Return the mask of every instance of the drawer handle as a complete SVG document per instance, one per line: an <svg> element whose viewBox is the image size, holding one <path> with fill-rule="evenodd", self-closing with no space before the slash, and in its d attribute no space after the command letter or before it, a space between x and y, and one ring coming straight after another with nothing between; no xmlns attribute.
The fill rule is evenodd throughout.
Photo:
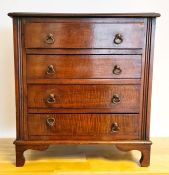
<svg viewBox="0 0 169 175"><path fill-rule="evenodd" d="M54 37L52 33L49 33L46 38L45 41L47 44L53 44L55 41Z"/></svg>
<svg viewBox="0 0 169 175"><path fill-rule="evenodd" d="M118 123L115 122L112 124L111 131L112 132L114 133L119 131L120 129Z"/></svg>
<svg viewBox="0 0 169 175"><path fill-rule="evenodd" d="M47 98L46 102L49 104L55 103L56 99L55 100L55 95L53 94L49 94L48 98Z"/></svg>
<svg viewBox="0 0 169 175"><path fill-rule="evenodd" d="M51 117L47 118L46 122L49 127L53 127L55 124L55 118Z"/></svg>
<svg viewBox="0 0 169 175"><path fill-rule="evenodd" d="M118 75L120 75L122 72L122 70L119 65L115 65L113 69L113 74Z"/></svg>
<svg viewBox="0 0 169 175"><path fill-rule="evenodd" d="M117 104L120 103L121 100L120 99L119 95L115 94L114 94L111 100L113 104Z"/></svg>
<svg viewBox="0 0 169 175"><path fill-rule="evenodd" d="M114 43L117 44L117 45L122 43L123 42L123 38L121 34L117 33L119 34L116 34L114 39Z"/></svg>
<svg viewBox="0 0 169 175"><path fill-rule="evenodd" d="M46 74L50 75L55 73L55 70L53 65L48 65L48 67L46 73Z"/></svg>

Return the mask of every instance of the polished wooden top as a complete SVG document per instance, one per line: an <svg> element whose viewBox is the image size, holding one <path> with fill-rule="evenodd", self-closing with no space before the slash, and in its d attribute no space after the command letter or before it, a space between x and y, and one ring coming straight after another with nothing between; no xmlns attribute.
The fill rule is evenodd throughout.
<svg viewBox="0 0 169 175"><path fill-rule="evenodd" d="M7 14L9 15L7 16L14 17L97 17L101 18L108 17L160 17L160 14L158 13L40 13L34 12L36 13L32 12L12 12Z"/></svg>

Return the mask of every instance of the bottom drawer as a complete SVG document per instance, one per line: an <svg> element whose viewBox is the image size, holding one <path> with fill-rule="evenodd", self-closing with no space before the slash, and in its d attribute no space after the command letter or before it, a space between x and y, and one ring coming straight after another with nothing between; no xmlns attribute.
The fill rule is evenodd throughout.
<svg viewBox="0 0 169 175"><path fill-rule="evenodd" d="M29 139L34 140L42 139L47 140L53 139L62 140L88 140L92 139L103 140L120 140L139 139L139 115L133 114L77 114L28 114L28 129Z"/></svg>

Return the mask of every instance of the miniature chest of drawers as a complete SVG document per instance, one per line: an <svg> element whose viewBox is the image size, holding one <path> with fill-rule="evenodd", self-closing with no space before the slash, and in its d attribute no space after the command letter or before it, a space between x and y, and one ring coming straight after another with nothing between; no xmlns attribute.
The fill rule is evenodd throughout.
<svg viewBox="0 0 169 175"><path fill-rule="evenodd" d="M27 149L43 150L47 149L49 145L60 144L111 144L123 151L137 150L141 151L140 166L148 166L150 161L150 152L151 142L149 139L150 109L153 57L155 18L161 15L154 13L130 14L58 14L24 13L9 13L8 15L13 17L14 41L15 74L16 90L16 103L17 137L15 142L16 150L16 166L23 166L25 162L23 154Z"/></svg>

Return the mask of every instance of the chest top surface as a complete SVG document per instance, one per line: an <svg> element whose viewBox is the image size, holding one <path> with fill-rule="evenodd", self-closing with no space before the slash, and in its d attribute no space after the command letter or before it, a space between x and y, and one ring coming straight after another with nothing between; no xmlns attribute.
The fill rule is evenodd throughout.
<svg viewBox="0 0 169 175"><path fill-rule="evenodd" d="M37 13L23 12L12 12L7 14L12 17L14 17L20 16L25 17L91 17L89 16L94 17L160 17L160 14L158 13L153 13L155 12L149 13L39 13L35 12Z"/></svg>

